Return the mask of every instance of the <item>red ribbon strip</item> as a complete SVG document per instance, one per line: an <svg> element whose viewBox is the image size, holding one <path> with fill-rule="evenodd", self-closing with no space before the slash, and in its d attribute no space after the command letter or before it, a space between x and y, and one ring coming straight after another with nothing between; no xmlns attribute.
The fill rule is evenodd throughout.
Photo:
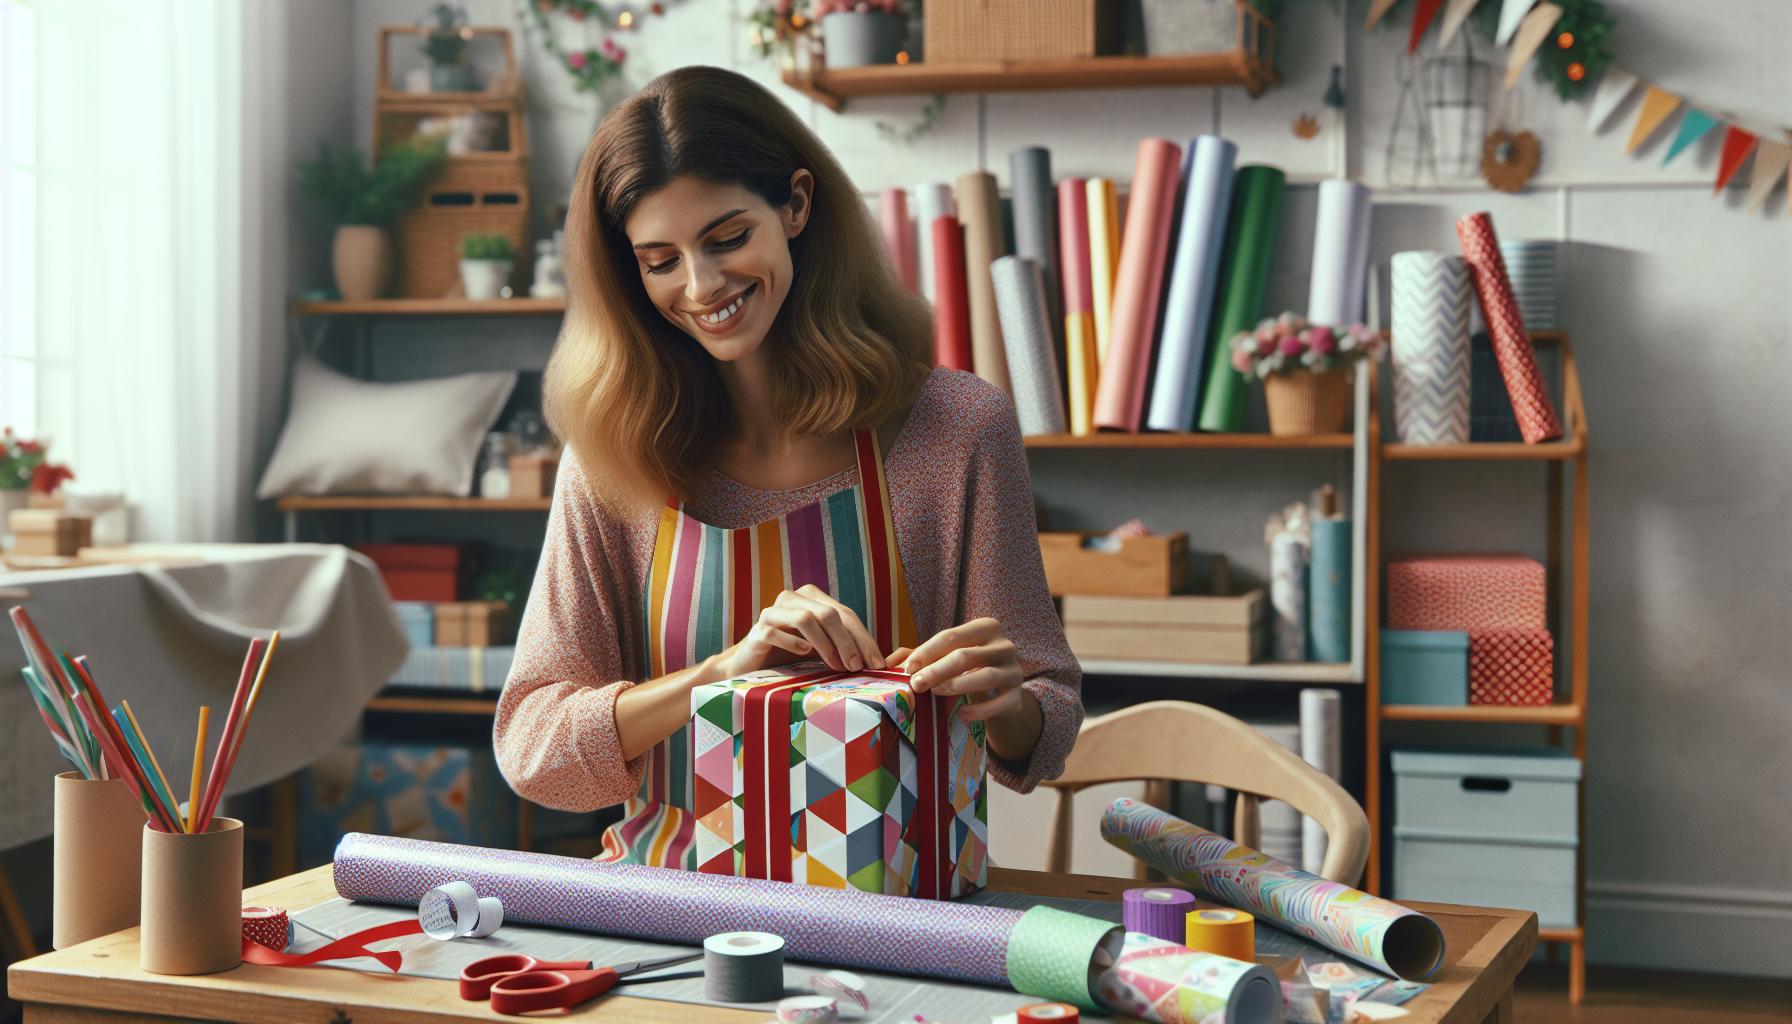
<svg viewBox="0 0 1792 1024"><path fill-rule="evenodd" d="M413 919L375 926L343 937L308 953L294 954L272 949L247 938L243 939L241 955L243 962L266 966L298 967L334 960L368 957L376 959L392 972L397 973L404 962L402 953L394 950L372 951L365 948L365 944L403 936L423 934L420 920Z"/></svg>

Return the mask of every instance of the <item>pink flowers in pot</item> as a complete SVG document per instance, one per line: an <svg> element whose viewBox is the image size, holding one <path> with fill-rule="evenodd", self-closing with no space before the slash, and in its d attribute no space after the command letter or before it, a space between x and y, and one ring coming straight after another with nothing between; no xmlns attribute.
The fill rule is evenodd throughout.
<svg viewBox="0 0 1792 1024"><path fill-rule="evenodd" d="M858 12L862 13L877 12L899 15L908 14L905 0L816 0L813 10L814 17L818 18L834 13Z"/></svg>
<svg viewBox="0 0 1792 1024"><path fill-rule="evenodd" d="M1315 372L1330 372L1364 359L1379 361L1385 356L1387 345L1382 335L1360 323L1346 326L1311 325L1303 318L1291 312L1285 312L1278 317L1263 319L1254 330L1238 332L1230 341L1229 362L1239 373L1261 379L1275 373L1305 369Z"/></svg>

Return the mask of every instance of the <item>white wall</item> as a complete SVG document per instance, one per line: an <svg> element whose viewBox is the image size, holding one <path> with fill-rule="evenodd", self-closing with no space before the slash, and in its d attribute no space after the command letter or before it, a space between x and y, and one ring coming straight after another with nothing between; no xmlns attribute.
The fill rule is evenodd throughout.
<svg viewBox="0 0 1792 1024"><path fill-rule="evenodd" d="M1538 132L1546 150L1539 188L1513 198L1471 184L1378 196L1375 259L1405 248L1452 248L1457 215L1488 208L1505 237L1558 237L1568 242L1564 312L1581 361L1592 437L1591 765L1588 789L1590 945L1597 962L1788 975L1784 936L1792 924L1792 823L1779 812L1792 768L1791 634L1785 629L1792 547L1783 519L1792 508L1792 465L1782 444L1792 428L1785 392L1792 370L1785 301L1792 231L1782 190L1772 218L1742 212L1739 191L1713 199L1714 139L1662 170L1662 138L1632 159L1622 152L1628 116L1599 137L1585 132L1585 103L1562 105L1525 77L1508 123ZM1026 143L1050 146L1058 174L1129 176L1137 139L1151 133L1182 139L1217 127L1241 146L1241 161L1274 162L1305 183L1334 172L1330 139L1297 140L1289 129L1298 113L1318 113L1330 63L1347 63L1350 170L1373 183L1382 179L1408 4L1395 27L1362 33L1362 0L1351 0L1346 23L1331 3L1293 2L1280 28L1283 84L1255 101L1238 90L1182 89L953 97L938 131L907 148L883 143L874 120L913 123L923 99L856 100L839 116L782 87L745 45L744 0L686 0L623 41L632 52L618 97L661 71L692 62L729 66L767 82L806 116L867 192L986 166L1006 182L1006 152ZM1248 570L1261 570L1262 517L1325 479L1344 483L1349 467L1325 456L1040 453L1033 463L1036 488L1061 525L1108 526L1137 513L1159 528L1189 528L1197 546L1227 550ZM1614 4L1619 61L1704 105L1773 123L1792 117L1792 66L1783 60L1792 7L1781 0L1734 2L1720 20L1701 5L1637 0ZM1401 467L1388 471L1388 534L1401 547L1507 548L1540 552L1542 473L1533 467ZM520 46L531 101L537 209L559 200L599 110L527 41ZM355 139L365 147L370 132L376 27L414 18L416 0L355 0L353 17ZM1287 202L1270 307L1304 305L1313 191L1297 185ZM470 339L427 350L417 335L406 346L426 366L388 367L397 376L516 358ZM507 0L471 0L475 23L514 25L516 7ZM506 325L507 334L538 366L552 334Z"/></svg>

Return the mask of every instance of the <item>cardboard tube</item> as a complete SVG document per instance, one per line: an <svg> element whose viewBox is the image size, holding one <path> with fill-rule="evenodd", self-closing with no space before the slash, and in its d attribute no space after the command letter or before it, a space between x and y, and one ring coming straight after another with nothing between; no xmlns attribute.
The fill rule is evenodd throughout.
<svg viewBox="0 0 1792 1024"><path fill-rule="evenodd" d="M140 967L147 972L172 975L208 974L228 970L240 964L242 943L243 829L240 820L215 815L205 834L165 833L143 827L142 842Z"/></svg>
<svg viewBox="0 0 1792 1024"><path fill-rule="evenodd" d="M144 830L145 812L123 779L89 780L73 770L55 776L53 794L53 947L59 949L137 925L139 917L139 885L142 843L138 835Z"/></svg>

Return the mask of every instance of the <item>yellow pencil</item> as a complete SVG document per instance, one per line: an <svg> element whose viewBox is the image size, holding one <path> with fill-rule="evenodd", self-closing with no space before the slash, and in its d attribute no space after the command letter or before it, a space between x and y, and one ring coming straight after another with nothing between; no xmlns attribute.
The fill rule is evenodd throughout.
<svg viewBox="0 0 1792 1024"><path fill-rule="evenodd" d="M174 800L174 793L147 738L147 734L142 729L127 700L122 700L121 705L131 723L132 727L142 742L143 748L149 755L152 767L155 772L163 791L168 794L170 800ZM172 813L178 814L178 807L170 807Z"/></svg>
<svg viewBox="0 0 1792 1024"><path fill-rule="evenodd" d="M191 775L186 827L187 832L192 833L198 811L201 776L209 718L209 706L200 706L199 711L197 731Z"/></svg>

